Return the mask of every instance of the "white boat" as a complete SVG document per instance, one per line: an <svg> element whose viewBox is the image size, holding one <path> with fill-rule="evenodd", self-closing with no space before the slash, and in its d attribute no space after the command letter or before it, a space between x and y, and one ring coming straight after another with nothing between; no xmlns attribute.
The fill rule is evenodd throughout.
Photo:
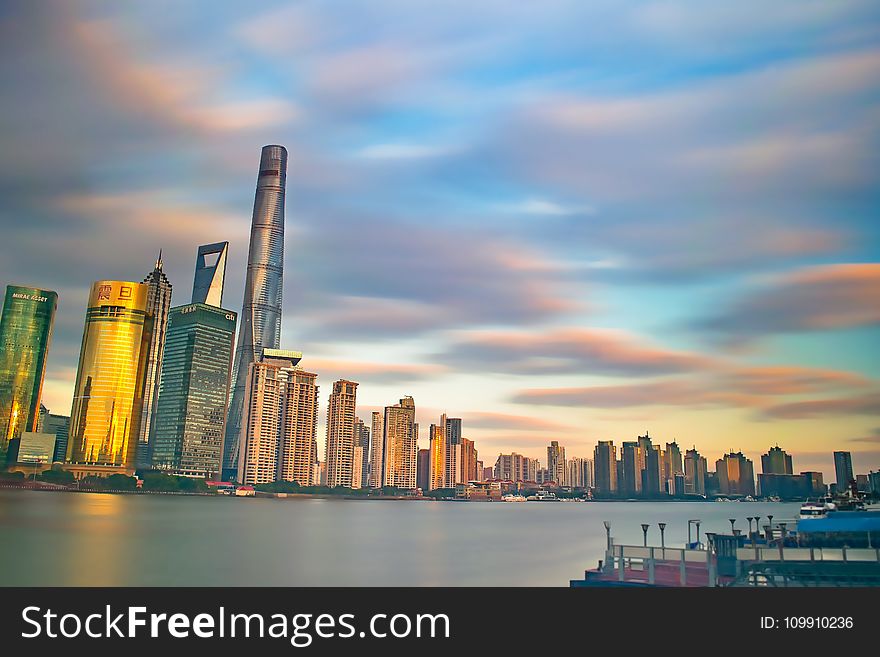
<svg viewBox="0 0 880 657"><path fill-rule="evenodd" d="M526 496L518 495L508 494L501 497L502 501L507 502L523 502L527 501Z"/></svg>
<svg viewBox="0 0 880 657"><path fill-rule="evenodd" d="M550 491L539 490L536 494L528 497L527 499L530 501L559 501L555 493Z"/></svg>

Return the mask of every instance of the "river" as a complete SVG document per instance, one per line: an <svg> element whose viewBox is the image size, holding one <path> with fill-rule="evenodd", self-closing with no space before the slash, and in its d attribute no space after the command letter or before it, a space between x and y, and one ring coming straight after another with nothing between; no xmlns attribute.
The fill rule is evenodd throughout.
<svg viewBox="0 0 880 657"><path fill-rule="evenodd" d="M0 586L567 586L570 579L579 578L603 556L605 541L604 519L611 522L613 535L619 543L642 544L641 522L650 523L649 544L660 545L658 522L666 522L666 546L681 546L687 539L687 519L702 519L701 531L730 532L729 518L737 518L736 528L747 530L746 516L773 514L776 520L797 517L798 503L616 502L568 503L477 503L379 500L289 499L73 493L0 490Z"/></svg>

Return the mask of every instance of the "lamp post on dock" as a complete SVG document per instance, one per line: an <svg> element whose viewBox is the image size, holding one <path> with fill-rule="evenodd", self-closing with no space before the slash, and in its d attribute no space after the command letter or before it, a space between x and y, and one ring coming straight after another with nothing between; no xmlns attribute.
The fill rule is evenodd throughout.
<svg viewBox="0 0 880 657"><path fill-rule="evenodd" d="M642 522L641 526L643 533L643 543L644 547L647 547L647 534L649 526L649 524L643 523Z"/></svg>
<svg viewBox="0 0 880 657"><path fill-rule="evenodd" d="M661 536L661 549L662 557L665 561L665 533L666 523L660 522L658 525L660 530Z"/></svg>

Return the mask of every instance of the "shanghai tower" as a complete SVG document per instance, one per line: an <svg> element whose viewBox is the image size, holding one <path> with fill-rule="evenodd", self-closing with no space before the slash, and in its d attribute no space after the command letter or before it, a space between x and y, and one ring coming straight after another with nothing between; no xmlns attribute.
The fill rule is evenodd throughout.
<svg viewBox="0 0 880 657"><path fill-rule="evenodd" d="M278 145L269 145L262 148L252 219L246 279L233 377L233 386L228 416L223 455L223 480L232 481L237 475L241 422L247 376L250 364L261 359L264 349L277 349L280 343L284 246L284 211L287 161L287 149Z"/></svg>

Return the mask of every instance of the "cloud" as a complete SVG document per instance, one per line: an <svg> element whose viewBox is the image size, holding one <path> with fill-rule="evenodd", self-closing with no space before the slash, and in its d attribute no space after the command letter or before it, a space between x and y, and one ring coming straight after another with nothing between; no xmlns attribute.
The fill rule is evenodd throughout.
<svg viewBox="0 0 880 657"><path fill-rule="evenodd" d="M852 397L824 399L795 402L776 405L763 409L762 414L765 418L784 419L810 419L820 417L846 417L856 415L880 415L880 394L875 393Z"/></svg>
<svg viewBox="0 0 880 657"><path fill-rule="evenodd" d="M380 143L367 146L356 152L357 157L369 160L413 160L440 157L458 152L461 149L451 146L438 146L413 143Z"/></svg>
<svg viewBox="0 0 880 657"><path fill-rule="evenodd" d="M570 431L574 428L566 424L545 418L496 412L462 412L464 429L474 428L481 429L503 429L518 432L538 432L543 433L565 431Z"/></svg>
<svg viewBox="0 0 880 657"><path fill-rule="evenodd" d="M728 309L697 324L698 328L734 341L751 339L770 334L830 330L880 324L880 305L876 302L880 295L880 263L857 263L808 267L766 280L760 285L756 285Z"/></svg>
<svg viewBox="0 0 880 657"><path fill-rule="evenodd" d="M692 408L719 406L756 406L761 404L761 397L748 394L708 390L697 382L687 381L666 380L654 382L620 385L560 388L537 388L522 390L511 399L515 403L534 405L563 406L597 408L619 408L649 406L686 406Z"/></svg>
<svg viewBox="0 0 880 657"><path fill-rule="evenodd" d="M405 364L383 363L317 358L309 358L307 353L301 364L305 369L318 373L324 382L345 378L362 384L399 383L419 381L441 377L447 370L443 366L423 364Z"/></svg>
<svg viewBox="0 0 880 657"><path fill-rule="evenodd" d="M671 378L644 382L594 386L524 389L515 394L512 401L523 404L601 408L668 406L691 408L719 407L753 409L762 417L797 417L862 411L869 407L871 395L837 400L804 400L779 403L770 402L767 398L831 392L843 393L861 390L871 385L871 381L860 375L846 372L791 366L740 366L724 361L706 361L704 369Z"/></svg>
<svg viewBox="0 0 880 657"><path fill-rule="evenodd" d="M492 330L464 332L440 358L460 366L479 371L508 372L523 374L574 373L587 375L653 375L699 371L712 366L712 359L698 354L672 350L647 344L635 336L623 330L561 328L542 331L510 331Z"/></svg>
<svg viewBox="0 0 880 657"><path fill-rule="evenodd" d="M308 337L323 339L345 336L398 336L487 324L532 323L584 308L584 303L571 294L574 273L530 247L478 228L444 228L433 222L409 222L336 212L314 221L302 216L296 259L300 288L312 291L305 308L301 298L294 303L311 313Z"/></svg>
<svg viewBox="0 0 880 657"><path fill-rule="evenodd" d="M853 442L863 443L880 444L880 427L876 427L867 434L861 437L855 438L851 438L850 441Z"/></svg>
<svg viewBox="0 0 880 657"><path fill-rule="evenodd" d="M597 213L595 208L589 205L571 206L561 204L557 202L541 198L531 197L517 203L507 204L500 204L497 209L502 212L516 214L554 216L558 217L574 215L592 215Z"/></svg>
<svg viewBox="0 0 880 657"><path fill-rule="evenodd" d="M220 66L186 61L180 57L168 56L157 61L139 60L133 52L130 32L126 32L118 22L105 19L75 21L70 27L70 34L84 70L115 104L138 116L164 122L177 127L200 132L221 133L259 129L283 124L297 118L300 111L290 102L281 98L259 97L226 101L222 99L224 88L228 83Z"/></svg>
<svg viewBox="0 0 880 657"><path fill-rule="evenodd" d="M719 376L719 385L724 388L745 394L766 395L795 395L835 390L857 389L870 385L870 381L865 377L855 373L794 366L746 366L735 368Z"/></svg>

